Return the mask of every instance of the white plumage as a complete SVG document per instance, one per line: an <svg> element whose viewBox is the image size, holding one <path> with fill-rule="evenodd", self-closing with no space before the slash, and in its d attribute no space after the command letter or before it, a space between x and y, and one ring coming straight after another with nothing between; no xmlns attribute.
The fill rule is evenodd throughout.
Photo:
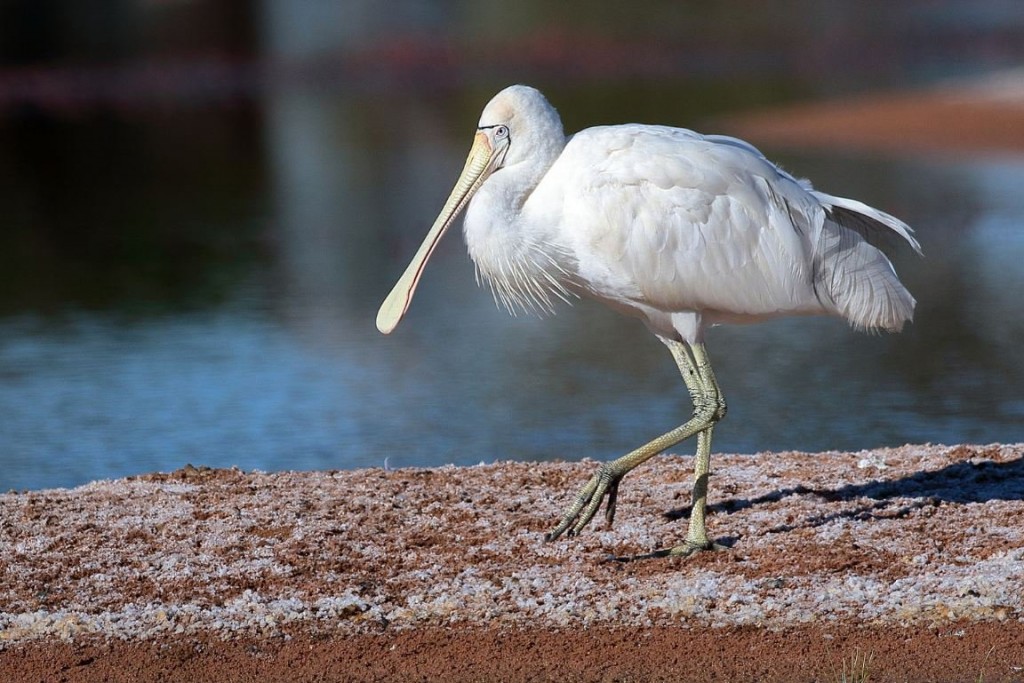
<svg viewBox="0 0 1024 683"><path fill-rule="evenodd" d="M893 230L918 248L905 223L862 204L818 193L769 162L755 149L735 139L660 126L622 125L586 129L565 142L560 128L550 127L552 138L544 147L561 150L546 169L547 154L515 162L519 144L514 118L506 166L490 177L469 205L464 230L471 257L498 292L519 291L508 298L527 305L539 298L547 309L552 297L532 296L527 281L545 287L551 281L535 274L546 271L564 285L636 312L659 334L679 333L685 341L699 341L702 327L721 322L748 322L785 314L832 313L847 318L855 327L897 330L912 316L914 300L900 283L884 254L865 240L872 228ZM518 98L541 97L536 91L518 87L503 92ZM681 330L665 318L698 317ZM500 120L485 110L481 125ZM541 176L538 184L523 182Z"/></svg>
<svg viewBox="0 0 1024 683"><path fill-rule="evenodd" d="M681 438L699 433L697 480L701 479L701 458L706 462L712 429L726 409L703 348L703 331L712 324L754 322L782 315L828 314L842 317L856 328L898 331L912 316L915 302L877 244L893 234L921 252L910 228L898 219L859 202L821 193L777 167L745 141L670 127L634 124L589 128L566 139L558 113L536 89L515 85L497 94L483 110L472 151L459 182L416 256L381 308L376 324L385 333L392 331L406 311L428 256L456 216L465 208L464 235L478 273L506 308L552 312L558 301L586 295L642 320L671 349L695 401L695 416L683 426L602 468L576 499L552 537L582 529L608 494L608 518L613 516L618 482L627 471ZM704 494L695 487L694 515L686 545L672 551L684 554L710 545L703 528Z"/></svg>

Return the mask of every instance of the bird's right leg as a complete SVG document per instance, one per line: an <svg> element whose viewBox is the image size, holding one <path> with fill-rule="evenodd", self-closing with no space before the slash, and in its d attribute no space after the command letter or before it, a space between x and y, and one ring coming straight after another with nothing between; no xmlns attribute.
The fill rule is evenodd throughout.
<svg viewBox="0 0 1024 683"><path fill-rule="evenodd" d="M658 437L630 453L602 466L580 491L562 517L557 527L545 536L545 540L553 540L566 532L571 536L579 533L594 517L606 495L608 499L605 517L609 524L614 520L619 481L630 471L655 455L695 434L701 434L710 428L724 413L724 405L720 400L720 394L702 345L694 345L667 339L662 339L672 353L694 403L694 414L686 423ZM706 437L702 436L698 446L703 445L706 439L706 450L710 452L710 432ZM706 474L703 481L706 490Z"/></svg>
<svg viewBox="0 0 1024 683"><path fill-rule="evenodd" d="M710 467L711 442L715 423L725 415L726 405L703 346L694 346L694 357L705 391L699 398L695 398L695 405L700 401L704 402L707 408L715 411L710 425L698 434L692 494L692 502L687 534L683 543L670 549L669 556L688 556L700 550L721 549L720 545L713 543L709 538L706 531L705 517Z"/></svg>

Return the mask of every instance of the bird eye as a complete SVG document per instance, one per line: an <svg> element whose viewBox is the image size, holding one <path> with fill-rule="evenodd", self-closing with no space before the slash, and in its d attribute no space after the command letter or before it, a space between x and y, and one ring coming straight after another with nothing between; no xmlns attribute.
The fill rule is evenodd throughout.
<svg viewBox="0 0 1024 683"><path fill-rule="evenodd" d="M507 127L503 125L501 125L497 127L496 126L494 134L496 139L503 139L509 136L509 131Z"/></svg>

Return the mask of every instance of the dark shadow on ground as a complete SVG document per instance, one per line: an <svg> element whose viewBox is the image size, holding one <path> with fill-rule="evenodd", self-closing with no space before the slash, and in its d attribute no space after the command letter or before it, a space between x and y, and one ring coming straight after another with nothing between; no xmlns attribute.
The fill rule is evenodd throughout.
<svg viewBox="0 0 1024 683"><path fill-rule="evenodd" d="M958 504L981 503L993 500L1024 500L1024 457L1004 462L967 460L949 465L938 470L918 472L898 479L888 480L874 480L860 484L849 484L834 489L814 488L799 486L783 489L750 499L734 498L708 505L708 514L727 514L765 503L777 502L789 496L812 495L827 501L860 501L855 508L831 513L790 525L782 525L772 528L769 532L782 532L801 527L816 527L840 518L872 519L901 517L917 509L946 502ZM688 518L690 511L690 505L665 512L665 516L670 519Z"/></svg>

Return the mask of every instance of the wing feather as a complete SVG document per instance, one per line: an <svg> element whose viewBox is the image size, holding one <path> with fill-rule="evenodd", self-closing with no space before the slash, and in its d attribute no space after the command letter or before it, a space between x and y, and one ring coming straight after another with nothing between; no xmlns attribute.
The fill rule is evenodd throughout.
<svg viewBox="0 0 1024 683"><path fill-rule="evenodd" d="M912 316L914 302L877 246L892 234L921 250L909 227L897 219L862 203L818 192L768 161L755 147L734 138L700 135L689 130L657 126L626 125L588 129L573 136L536 191L539 206L561 205L559 238L575 257L576 283L600 298L644 311L708 313L713 319L750 320L789 313L835 313L859 327L897 329Z"/></svg>
<svg viewBox="0 0 1024 683"><path fill-rule="evenodd" d="M822 203L827 214L815 246L814 257L816 290L822 302L859 328L899 331L907 321L912 320L916 301L900 281L883 248L893 248L901 237L920 256L921 249L909 226L894 217L855 200L837 197L814 191L813 195Z"/></svg>
<svg viewBox="0 0 1024 683"><path fill-rule="evenodd" d="M792 184L792 190L802 192L796 181L779 175L772 164L751 153L748 145L720 143L683 129L638 125L589 129L575 135L549 173L564 189L564 220L574 241L573 250L579 257L582 278L597 296L639 303L665 311L715 311L736 316L762 316L820 307L811 288L809 250L790 223L787 211L778 209L769 186L782 182Z"/></svg>

